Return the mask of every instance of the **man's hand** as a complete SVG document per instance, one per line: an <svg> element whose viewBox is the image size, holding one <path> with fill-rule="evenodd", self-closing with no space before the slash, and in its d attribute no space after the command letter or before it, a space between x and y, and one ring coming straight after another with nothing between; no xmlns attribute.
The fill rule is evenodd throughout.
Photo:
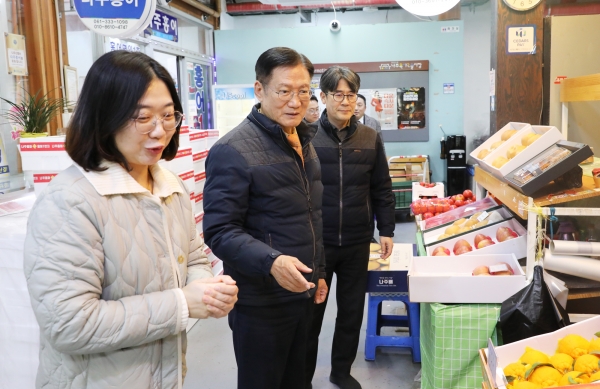
<svg viewBox="0 0 600 389"><path fill-rule="evenodd" d="M218 318L226 316L231 310L237 300L238 287L235 285L235 281L228 276L223 275L215 277L196 280L187 285L182 289L186 298L190 317L193 318L203 319L209 317L213 317Z"/></svg>
<svg viewBox="0 0 600 389"><path fill-rule="evenodd" d="M297 258L285 255L280 255L275 259L270 272L279 284L281 286L285 289L295 293L303 292L315 287L314 283L308 282L301 273L311 273L312 269L308 267L298 260Z"/></svg>
<svg viewBox="0 0 600 389"><path fill-rule="evenodd" d="M314 296L314 303L316 304L320 304L324 302L326 298L328 292L328 288L325 279L319 279L318 284L318 286Z"/></svg>
<svg viewBox="0 0 600 389"><path fill-rule="evenodd" d="M391 255L393 247L393 241L391 237L386 237L380 236L381 252L382 250L381 258L384 259L388 258Z"/></svg>

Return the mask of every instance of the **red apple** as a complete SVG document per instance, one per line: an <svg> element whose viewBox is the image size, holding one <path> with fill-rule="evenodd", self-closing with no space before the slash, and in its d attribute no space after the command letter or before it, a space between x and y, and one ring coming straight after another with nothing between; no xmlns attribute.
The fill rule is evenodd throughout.
<svg viewBox="0 0 600 389"><path fill-rule="evenodd" d="M464 239L459 239L455 244L453 250L454 254L457 255L464 254L464 253L472 251L472 247L469 243L469 242Z"/></svg>
<svg viewBox="0 0 600 389"><path fill-rule="evenodd" d="M425 212L424 214L423 212L423 220L426 220L434 216L433 213L429 212Z"/></svg>
<svg viewBox="0 0 600 389"><path fill-rule="evenodd" d="M456 194L456 200L460 200L464 201L466 199L462 194L458 194L457 196Z"/></svg>
<svg viewBox="0 0 600 389"><path fill-rule="evenodd" d="M470 190L465 190L463 193L463 195L465 199L469 199L473 197L473 192Z"/></svg>
<svg viewBox="0 0 600 389"><path fill-rule="evenodd" d="M488 239L491 240L491 237L487 236L483 234L477 234L474 239L474 244L477 248L480 241Z"/></svg>
<svg viewBox="0 0 600 389"><path fill-rule="evenodd" d="M457 206L453 204L451 205L450 206L450 210L456 209L457 207Z"/></svg>
<svg viewBox="0 0 600 389"><path fill-rule="evenodd" d="M489 239L485 239L481 241L476 245L477 249L480 249L488 246L491 245L495 244L495 242L493 240Z"/></svg>
<svg viewBox="0 0 600 389"><path fill-rule="evenodd" d="M486 266L480 266L476 268L475 268L472 273L473 276L488 275L490 275L489 268Z"/></svg>
<svg viewBox="0 0 600 389"><path fill-rule="evenodd" d="M443 246L439 246L433 250L432 255L433 256L449 256L450 254L450 250L447 248Z"/></svg>
<svg viewBox="0 0 600 389"><path fill-rule="evenodd" d="M456 200L454 204L455 205L457 206L455 207L460 207L464 205L465 205L465 204L464 200Z"/></svg>
<svg viewBox="0 0 600 389"><path fill-rule="evenodd" d="M508 227L499 227L496 233L496 238L499 242L503 242L510 239L517 238L518 234L510 228Z"/></svg>

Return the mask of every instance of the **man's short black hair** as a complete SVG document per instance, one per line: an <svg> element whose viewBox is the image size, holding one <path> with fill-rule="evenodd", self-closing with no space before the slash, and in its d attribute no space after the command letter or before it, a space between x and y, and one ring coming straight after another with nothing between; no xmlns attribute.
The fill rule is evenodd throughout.
<svg viewBox="0 0 600 389"><path fill-rule="evenodd" d="M314 101L318 103L318 98L313 94L310 99L312 101Z"/></svg>
<svg viewBox="0 0 600 389"><path fill-rule="evenodd" d="M91 67L86 77L74 112L66 133L66 150L73 161L88 171L101 171L106 169L100 166L103 159L118 163L131 170L125 158L117 148L115 141L115 135L126 127L138 110L138 102L146 92L151 82L156 79L164 82L169 90L176 111L183 112L174 82L167 70L155 60L142 53L119 50L104 54ZM179 124L162 155L163 159L170 160L175 157L179 144L179 133L181 124Z"/></svg>
<svg viewBox="0 0 600 389"><path fill-rule="evenodd" d="M314 74L314 67L311 61L304 55L290 48L284 47L274 47L262 53L259 57L255 65L256 80L258 80L262 85L267 85L271 79L273 70L278 67L294 67L298 65L303 65L309 73L310 78L312 78Z"/></svg>
<svg viewBox="0 0 600 389"><path fill-rule="evenodd" d="M334 92L337 88L339 81L343 79L347 82L352 92L357 93L360 88L360 76L349 68L335 65L326 70L322 75L320 79L320 88L322 92L326 93Z"/></svg>
<svg viewBox="0 0 600 389"><path fill-rule="evenodd" d="M366 104L366 98L361 94L357 94L357 98L358 98L362 99L365 104Z"/></svg>

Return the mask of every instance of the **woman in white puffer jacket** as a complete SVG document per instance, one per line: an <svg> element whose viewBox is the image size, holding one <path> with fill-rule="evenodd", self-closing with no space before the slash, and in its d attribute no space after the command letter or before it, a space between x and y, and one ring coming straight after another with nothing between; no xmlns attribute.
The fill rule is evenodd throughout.
<svg viewBox="0 0 600 389"><path fill-rule="evenodd" d="M189 196L180 178L157 164L161 158L172 160L177 152L182 107L172 79L166 69L145 54L116 51L104 55L93 64L87 76L67 133L66 149L75 164L55 177L37 201L30 214L25 249L25 271L33 307L41 332L40 359L36 388L119 388L136 389L181 388L185 371L186 327L188 318L225 317L237 300L237 286L229 276L213 277L210 264L203 250L204 244L196 230Z"/></svg>

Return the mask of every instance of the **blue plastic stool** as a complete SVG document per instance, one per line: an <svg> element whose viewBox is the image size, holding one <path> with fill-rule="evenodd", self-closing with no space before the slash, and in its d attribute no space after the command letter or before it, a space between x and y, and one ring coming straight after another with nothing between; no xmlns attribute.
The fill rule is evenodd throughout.
<svg viewBox="0 0 600 389"><path fill-rule="evenodd" d="M407 347L412 349L413 362L421 362L420 339L420 328L419 303L410 303L408 295L400 293L369 293L368 298L368 303L367 324L365 346L365 360L370 361L375 360L376 348L381 346L390 347ZM401 301L405 304L407 316L393 315L381 315L382 301ZM385 336L380 336L381 327L409 327L409 337Z"/></svg>

